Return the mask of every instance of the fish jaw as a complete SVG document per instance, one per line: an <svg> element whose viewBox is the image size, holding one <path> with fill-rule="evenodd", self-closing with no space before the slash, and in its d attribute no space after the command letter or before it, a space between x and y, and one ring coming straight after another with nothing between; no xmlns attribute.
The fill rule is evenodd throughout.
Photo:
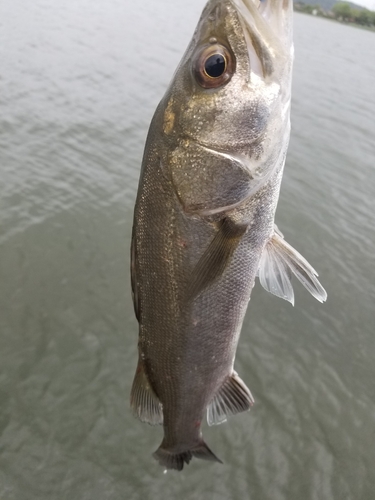
<svg viewBox="0 0 375 500"><path fill-rule="evenodd" d="M263 38L267 38L271 45L275 43L275 40L271 41L275 36L278 40L278 44L284 46L286 50L290 50L293 45L293 31L292 27L293 9L293 0L231 0L248 24L251 31L257 26L261 33Z"/></svg>
<svg viewBox="0 0 375 500"><path fill-rule="evenodd" d="M293 0L231 0L236 7L240 16L248 46L250 66L254 78L258 77L277 82L281 84L282 98L285 109L283 119L288 118L291 95L291 81L294 56L293 33Z"/></svg>

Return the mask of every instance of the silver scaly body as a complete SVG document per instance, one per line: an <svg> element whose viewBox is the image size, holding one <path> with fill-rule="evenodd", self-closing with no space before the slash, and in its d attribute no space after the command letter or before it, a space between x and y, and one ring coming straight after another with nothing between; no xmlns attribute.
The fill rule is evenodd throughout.
<svg viewBox="0 0 375 500"><path fill-rule="evenodd" d="M290 132L289 122L293 52L292 39L292 0L210 0L202 14L195 33L166 94L157 109L151 125L145 150L134 216L132 247L132 282L135 309L139 324L139 360L131 397L132 410L143 421L164 426L164 440L154 456L164 467L180 470L193 457L219 461L202 439L201 422L207 410L209 424L221 423L228 415L249 409L253 402L249 389L233 370L236 349L243 320L257 273L263 286L273 293L293 302L291 275L296 275L317 299L323 301L326 296L311 267L282 237L275 227L274 221Z"/></svg>

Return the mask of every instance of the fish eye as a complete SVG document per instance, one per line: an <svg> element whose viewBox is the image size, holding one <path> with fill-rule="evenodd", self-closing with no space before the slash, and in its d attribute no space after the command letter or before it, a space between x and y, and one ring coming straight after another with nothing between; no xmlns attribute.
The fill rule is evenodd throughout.
<svg viewBox="0 0 375 500"><path fill-rule="evenodd" d="M196 79L200 86L204 88L217 88L222 86L229 82L235 71L235 59L233 54L225 47L219 44L209 45L203 46L196 56L193 65L193 72Z"/></svg>
<svg viewBox="0 0 375 500"><path fill-rule="evenodd" d="M225 58L222 54L218 53L211 56L206 59L204 66L204 70L207 76L207 77L216 78L220 77L225 71L227 63Z"/></svg>

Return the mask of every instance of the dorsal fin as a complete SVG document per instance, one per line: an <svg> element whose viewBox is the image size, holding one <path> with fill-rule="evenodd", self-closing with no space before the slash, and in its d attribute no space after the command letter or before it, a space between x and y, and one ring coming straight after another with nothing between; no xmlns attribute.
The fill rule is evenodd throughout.
<svg viewBox="0 0 375 500"><path fill-rule="evenodd" d="M132 233L131 248L131 265L130 269L131 279L131 285L133 302L135 314L139 323L140 319L139 302L138 291L136 271L136 251L135 230L135 226L133 225Z"/></svg>

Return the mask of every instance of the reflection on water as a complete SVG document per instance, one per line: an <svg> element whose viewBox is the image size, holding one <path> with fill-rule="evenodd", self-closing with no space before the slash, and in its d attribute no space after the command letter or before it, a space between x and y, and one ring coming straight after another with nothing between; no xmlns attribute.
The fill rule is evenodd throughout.
<svg viewBox="0 0 375 500"><path fill-rule="evenodd" d="M164 473L151 456L161 440L161 429L143 425L130 415L128 397L136 362L137 327L132 308L129 286L129 244L134 200L145 136L150 118L188 42L204 2L196 0L190 5L169 1L133 3L116 1L94 3L83 0L58 5L42 0L27 4L6 0L0 8L2 44L2 90L0 124L2 194L1 198L0 323L0 431L0 496L6 500L37 499L172 499L176 498L321 500L342 499L370 500L373 496L375 454L371 438L375 432L374 303L375 294L374 233L375 71L372 63L375 46L375 34L301 15L295 15L296 58L292 115L293 133L276 221L287 238L319 271L329 302L322 307L297 283L295 309L256 286L242 333L236 368L255 396L256 404L250 414L239 415L220 427L205 429L205 437L212 448L226 463L222 466L194 460L181 474Z"/></svg>

